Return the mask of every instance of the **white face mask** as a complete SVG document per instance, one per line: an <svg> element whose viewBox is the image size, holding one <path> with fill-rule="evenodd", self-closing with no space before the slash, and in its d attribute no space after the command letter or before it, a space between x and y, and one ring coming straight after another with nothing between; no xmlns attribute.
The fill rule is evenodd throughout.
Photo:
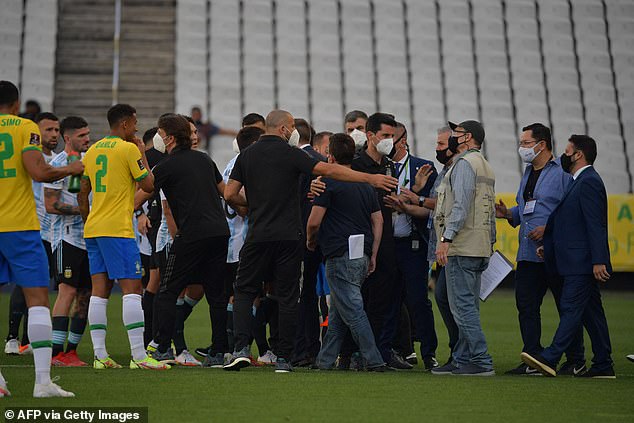
<svg viewBox="0 0 634 423"><path fill-rule="evenodd" d="M389 155L392 150L394 142L393 144L393 138L386 138L381 140L380 140L376 147L377 152L383 156L385 156Z"/></svg>
<svg viewBox="0 0 634 423"><path fill-rule="evenodd" d="M237 154L240 153L240 152L237 140L235 137L232 143L232 148L233 152Z"/></svg>
<svg viewBox="0 0 634 423"><path fill-rule="evenodd" d="M367 140L367 137L365 133L355 128L349 135L352 137L355 143L355 147L358 149L364 146Z"/></svg>
<svg viewBox="0 0 634 423"><path fill-rule="evenodd" d="M298 145L300 138L299 131L298 133L297 129L294 129L290 136L288 140L289 145L296 147Z"/></svg>
<svg viewBox="0 0 634 423"><path fill-rule="evenodd" d="M166 149L166 147L162 137L157 132L154 136L153 139L153 145L156 150L162 153L165 153Z"/></svg>
<svg viewBox="0 0 634 423"><path fill-rule="evenodd" d="M519 147L518 152L523 162L528 164L532 162L538 155L541 151L535 154L534 147Z"/></svg>

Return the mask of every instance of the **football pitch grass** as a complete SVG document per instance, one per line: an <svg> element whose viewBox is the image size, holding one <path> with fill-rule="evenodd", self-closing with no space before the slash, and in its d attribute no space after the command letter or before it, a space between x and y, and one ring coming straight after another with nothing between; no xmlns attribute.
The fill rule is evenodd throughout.
<svg viewBox="0 0 634 423"><path fill-rule="evenodd" d="M61 377L59 384L77 395L74 399L32 399L34 375L31 356L21 357L7 356L0 352L0 366L13 396L1 400L5 407L35 406L48 407L148 407L150 422L304 421L325 422L404 422L449 421L472 422L619 421L634 422L634 363L627 362L625 355L634 353L634 292L604 292L604 305L609 323L617 380L588 380L569 377L505 376L503 372L518 365L521 342L512 290L499 290L481 305L482 322L498 376L485 378L475 377L433 376L418 366L412 371L381 373L298 370L290 374L275 374L272 368L248 368L238 372L227 372L220 369L178 368L160 372L124 369L99 371L91 368L53 368L52 375ZM107 344L111 356L126 368L129 361L129 345L121 320L121 297L115 294L109 303ZM187 322L186 332L189 350L208 344L210 327L206 304L203 299ZM549 343L557 323L555 307L549 294L545 299L542 309L544 343ZM437 356L442 365L448 356L446 331L434 305L439 345ZM0 335L4 338L7 329L8 297L6 287L0 297ZM87 362L91 356L90 338L87 332L79 348L79 356ZM589 341L586 334L586 355L589 361L592 356Z"/></svg>

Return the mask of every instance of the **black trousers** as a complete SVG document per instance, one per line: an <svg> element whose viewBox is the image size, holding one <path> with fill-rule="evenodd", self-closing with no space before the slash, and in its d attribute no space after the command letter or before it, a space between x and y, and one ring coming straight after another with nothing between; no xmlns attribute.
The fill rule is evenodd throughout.
<svg viewBox="0 0 634 423"><path fill-rule="evenodd" d="M274 295L278 301L279 341L273 352L280 358L290 360L296 333L299 295L299 283L302 255L301 240L291 241L246 242L240 253L240 262L234 287L234 304L233 311L234 317L235 351L239 351L248 345L252 331L252 307L254 299L261 292L263 281L272 281Z"/></svg>
<svg viewBox="0 0 634 423"><path fill-rule="evenodd" d="M207 238L194 241L190 241L177 235L169 252L166 268L161 277L161 281L155 304L155 313L158 317L157 332L155 340L159 345L159 351L164 352L169 348L174 330L176 314L176 301L179 294L185 287L193 282L200 282L203 286L206 298L210 308L210 315L212 327L212 343L211 354L228 352L228 345L226 329L227 321L227 297L224 287L224 275L226 268L226 262L228 243L228 237L224 236Z"/></svg>
<svg viewBox="0 0 634 423"><path fill-rule="evenodd" d="M302 286L300 296L297 332L293 356L293 361L299 361L305 359L314 359L319 352L321 346L320 341L320 325L319 318L318 299L316 289L318 268L323 259L320 249L313 252L306 250L304 252L302 279Z"/></svg>

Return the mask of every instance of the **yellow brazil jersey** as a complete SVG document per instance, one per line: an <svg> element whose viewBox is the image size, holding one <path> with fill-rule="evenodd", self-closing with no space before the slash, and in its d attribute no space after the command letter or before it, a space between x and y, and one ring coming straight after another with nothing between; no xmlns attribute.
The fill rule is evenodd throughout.
<svg viewBox="0 0 634 423"><path fill-rule="evenodd" d="M90 180L93 195L91 209L84 230L84 238L106 237L135 238L132 221L134 205L135 181L140 181L149 174L143 165L140 152L136 144L124 141L120 138L111 136L102 139L91 146L85 154L83 161L85 168L83 177Z"/></svg>
<svg viewBox="0 0 634 423"><path fill-rule="evenodd" d="M0 232L7 232L33 230L39 230L40 226L36 212L36 207L32 187L32 179L24 167L22 159L22 153L29 150L41 151L40 140L41 136L38 126L30 120L7 114L0 114Z"/></svg>

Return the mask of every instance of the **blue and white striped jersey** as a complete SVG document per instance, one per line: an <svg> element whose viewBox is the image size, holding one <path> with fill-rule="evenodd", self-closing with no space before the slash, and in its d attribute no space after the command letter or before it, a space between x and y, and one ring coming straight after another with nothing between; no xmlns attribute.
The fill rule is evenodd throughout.
<svg viewBox="0 0 634 423"><path fill-rule="evenodd" d="M52 215L46 212L44 202L43 183L33 181L32 184L36 206L37 215L40 222L40 230L41 238L49 242L51 241L51 236L50 232L51 228L51 219ZM46 163L51 163L56 156L54 152L49 156L43 154Z"/></svg>
<svg viewBox="0 0 634 423"><path fill-rule="evenodd" d="M240 216L223 200L226 217L230 232L230 236L228 244L228 248L227 263L235 263L239 261L239 253L245 242L248 231L248 219ZM237 154L227 165L223 173L223 179L225 183L227 183L238 156Z"/></svg>

